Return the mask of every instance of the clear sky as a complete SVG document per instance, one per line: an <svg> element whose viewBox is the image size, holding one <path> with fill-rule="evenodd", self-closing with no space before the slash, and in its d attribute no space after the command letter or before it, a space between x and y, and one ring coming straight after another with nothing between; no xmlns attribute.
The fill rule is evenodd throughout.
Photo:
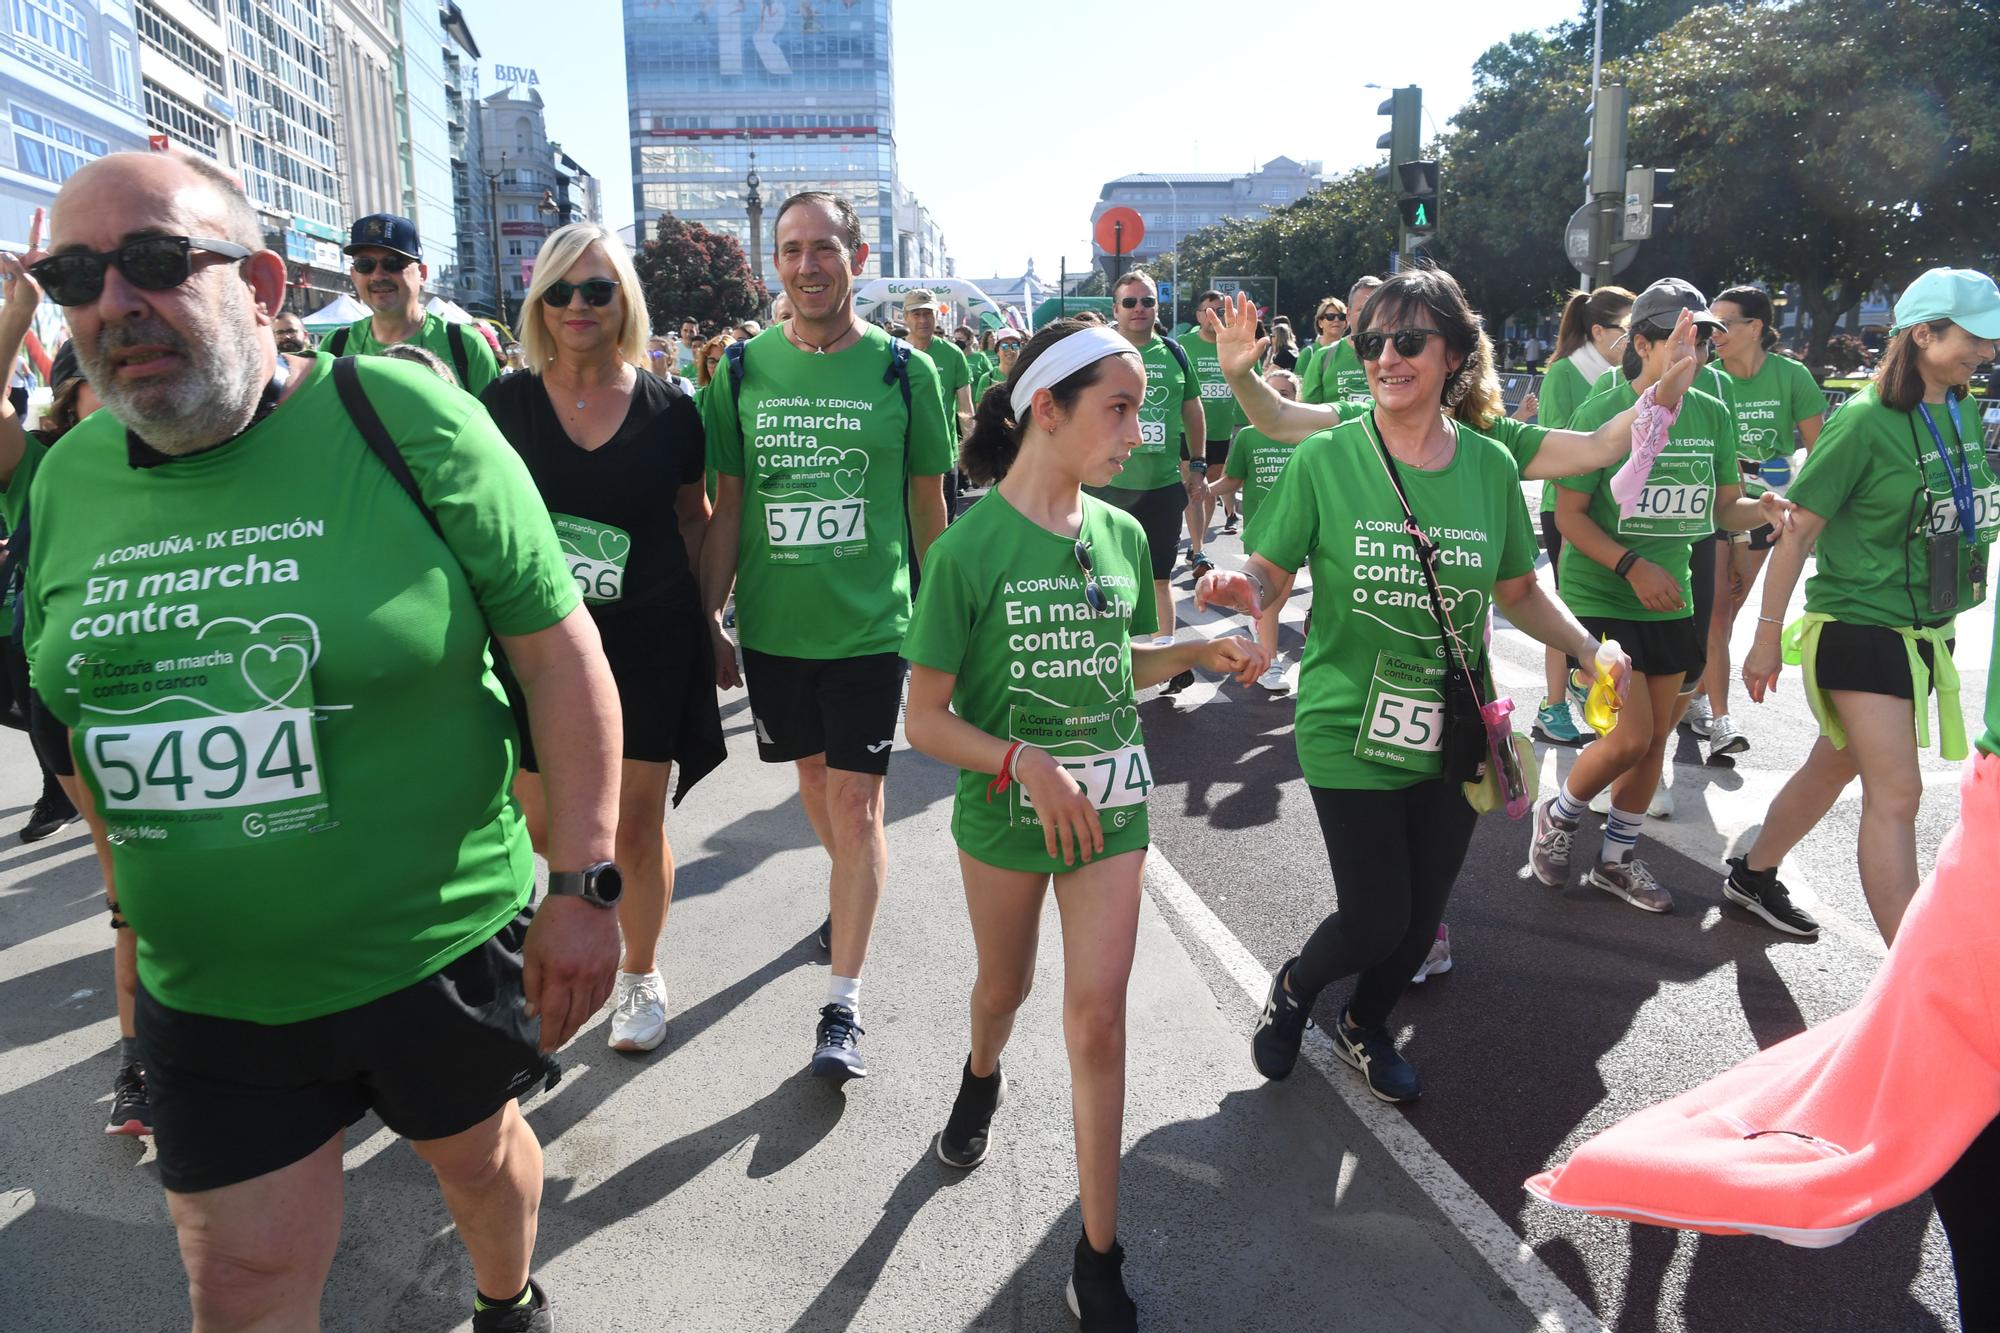
<svg viewBox="0 0 2000 1333"><path fill-rule="evenodd" d="M1328 173L1381 158L1373 144L1389 123L1374 112L1386 93L1365 86L1415 83L1424 89L1428 137L1470 94L1472 61L1514 31L1542 28L1580 12L1581 0L1433 0L1429 3L1324 4L1254 0L1017 0L1001 6L955 0L895 0L897 139L903 181L934 212L961 276L1018 275L1031 256L1043 277L1089 262L1088 219L1104 181L1133 171L1244 171L1275 156L1322 160ZM621 10L615 0L562 5L559 27L546 0L461 0L484 57L481 87L491 92L496 63L536 67L552 137L605 183L606 222L619 227L632 221ZM1575 134L1581 175L1583 124Z"/></svg>

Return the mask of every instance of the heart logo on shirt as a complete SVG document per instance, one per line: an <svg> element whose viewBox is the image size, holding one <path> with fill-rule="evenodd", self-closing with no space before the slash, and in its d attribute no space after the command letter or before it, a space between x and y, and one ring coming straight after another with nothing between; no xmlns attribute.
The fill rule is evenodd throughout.
<svg viewBox="0 0 2000 1333"><path fill-rule="evenodd" d="M320 654L320 639L316 622L298 613L277 613L255 623L242 617L222 616L201 627L196 639L208 639L222 626L240 627L247 640L238 657L238 669L250 691L270 707L282 707L306 681Z"/></svg>
<svg viewBox="0 0 2000 1333"><path fill-rule="evenodd" d="M834 468L831 474L832 484L843 497L854 498L860 496L866 481L869 460L866 452L860 449L848 449L837 455Z"/></svg>
<svg viewBox="0 0 2000 1333"><path fill-rule="evenodd" d="M605 531L600 534L599 546L605 560L614 564L621 563L629 552L631 545L631 537L626 533Z"/></svg>
<svg viewBox="0 0 2000 1333"><path fill-rule="evenodd" d="M1120 648L1117 643L1105 643L1099 645L1092 655L1091 661L1094 674L1109 694L1117 694L1116 687L1121 678L1120 667L1121 663Z"/></svg>
<svg viewBox="0 0 2000 1333"><path fill-rule="evenodd" d="M1113 710L1111 721L1114 732L1122 743L1127 746L1137 745L1140 734L1140 724L1138 711L1135 705L1125 705Z"/></svg>

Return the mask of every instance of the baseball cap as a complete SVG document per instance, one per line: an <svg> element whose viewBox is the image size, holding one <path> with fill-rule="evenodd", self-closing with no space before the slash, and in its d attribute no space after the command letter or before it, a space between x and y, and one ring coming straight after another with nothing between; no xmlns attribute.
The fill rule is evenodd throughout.
<svg viewBox="0 0 2000 1333"><path fill-rule="evenodd" d="M1018 329L1008 326L1003 326L992 331L996 344L1001 341L1010 339L1019 342L1025 343L1028 335Z"/></svg>
<svg viewBox="0 0 2000 1333"><path fill-rule="evenodd" d="M1706 299L1699 289L1684 280L1665 278L1655 282L1638 295L1631 310L1630 321L1632 327L1649 326L1670 326L1677 320L1680 310L1692 311L1696 324L1706 324L1718 329L1725 327L1722 320L1709 311Z"/></svg>
<svg viewBox="0 0 2000 1333"><path fill-rule="evenodd" d="M1976 270L1936 268L1923 273L1905 290L1895 305L1893 332L1938 319L1950 319L1976 337L1987 340L2000 339L2000 291L1992 278Z"/></svg>
<svg viewBox="0 0 2000 1333"><path fill-rule="evenodd" d="M378 213L361 217L352 225L349 244L343 250L350 255L363 248L377 248L386 249L418 260L422 258L417 226L411 219L389 213Z"/></svg>
<svg viewBox="0 0 2000 1333"><path fill-rule="evenodd" d="M934 293L928 289L918 288L908 290L903 294L902 309L905 314L915 311L928 310L935 312L939 309L939 303Z"/></svg>

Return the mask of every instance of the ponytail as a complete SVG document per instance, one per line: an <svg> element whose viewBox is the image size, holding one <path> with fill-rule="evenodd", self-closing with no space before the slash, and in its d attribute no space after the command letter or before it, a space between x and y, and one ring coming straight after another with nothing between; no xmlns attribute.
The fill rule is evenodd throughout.
<svg viewBox="0 0 2000 1333"><path fill-rule="evenodd" d="M1575 291L1567 301L1560 321L1556 349L1551 362L1571 356L1588 340L1594 327L1614 325L1636 299L1633 293L1621 287L1605 286L1590 292Z"/></svg>
<svg viewBox="0 0 2000 1333"><path fill-rule="evenodd" d="M1004 478L1016 458L1025 435L1027 422L1015 420L1011 400L1012 388L1046 349L1070 335L1099 322L1072 317L1052 321L1028 339L1006 380L992 384L978 402L971 431L960 444L959 465L976 484L994 484ZM1095 382L1102 370L1101 360L1085 366L1049 388L1058 406L1068 411L1084 388Z"/></svg>

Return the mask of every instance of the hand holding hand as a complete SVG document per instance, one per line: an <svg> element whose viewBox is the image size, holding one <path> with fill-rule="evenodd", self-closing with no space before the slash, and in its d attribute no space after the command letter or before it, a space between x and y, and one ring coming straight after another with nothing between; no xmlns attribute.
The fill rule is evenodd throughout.
<svg viewBox="0 0 2000 1333"><path fill-rule="evenodd" d="M1781 538L1793 530L1793 512L1798 506L1774 492L1767 491L1757 499L1761 520L1773 527L1777 536Z"/></svg>
<svg viewBox="0 0 2000 1333"><path fill-rule="evenodd" d="M1270 664L1270 654L1260 645L1242 636L1228 636L1208 642L1201 650L1198 663L1204 670L1230 675L1241 685L1253 684Z"/></svg>

